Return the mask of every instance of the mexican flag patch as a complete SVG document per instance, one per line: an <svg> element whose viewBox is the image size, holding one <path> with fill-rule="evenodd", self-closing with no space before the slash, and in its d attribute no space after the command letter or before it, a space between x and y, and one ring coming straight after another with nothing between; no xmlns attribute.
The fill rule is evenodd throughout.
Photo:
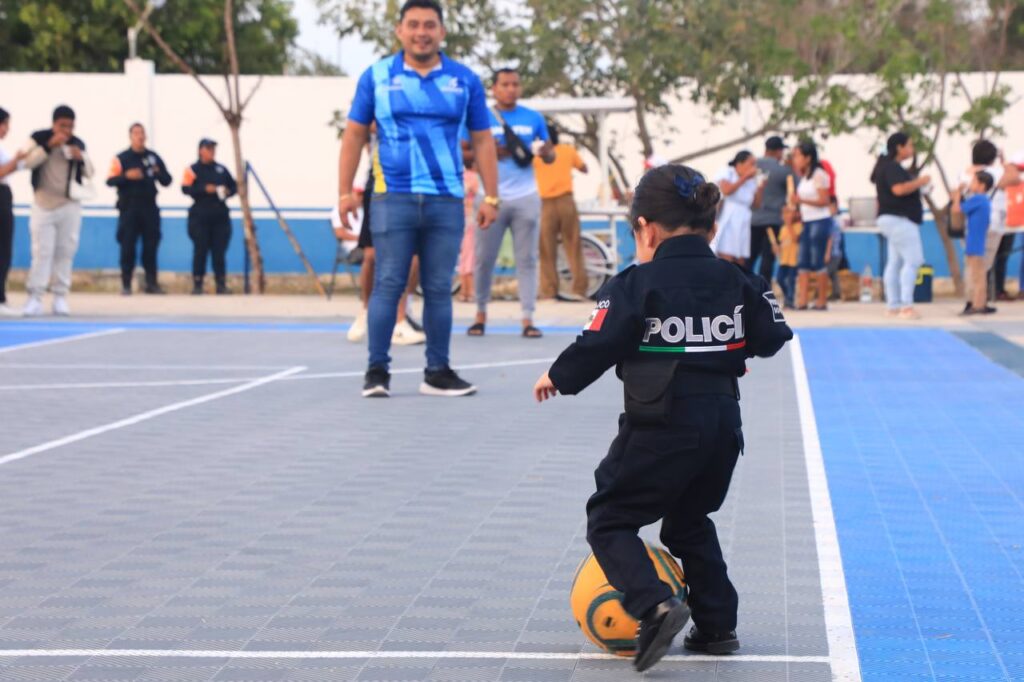
<svg viewBox="0 0 1024 682"><path fill-rule="evenodd" d="M591 314L583 330L597 332L601 329L610 307L609 299L598 302L597 306Z"/></svg>

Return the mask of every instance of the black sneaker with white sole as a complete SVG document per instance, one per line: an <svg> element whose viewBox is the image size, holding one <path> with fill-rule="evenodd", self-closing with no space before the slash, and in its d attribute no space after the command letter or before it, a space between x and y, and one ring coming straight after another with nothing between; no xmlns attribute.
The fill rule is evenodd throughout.
<svg viewBox="0 0 1024 682"><path fill-rule="evenodd" d="M426 395L448 397L455 397L472 395L476 392L477 388L459 377L450 367L446 366L437 370L424 370L424 380L420 387L420 393Z"/></svg>
<svg viewBox="0 0 1024 682"><path fill-rule="evenodd" d="M390 374L384 367L378 366L372 366L366 371L362 396L367 398L374 397L390 397Z"/></svg>

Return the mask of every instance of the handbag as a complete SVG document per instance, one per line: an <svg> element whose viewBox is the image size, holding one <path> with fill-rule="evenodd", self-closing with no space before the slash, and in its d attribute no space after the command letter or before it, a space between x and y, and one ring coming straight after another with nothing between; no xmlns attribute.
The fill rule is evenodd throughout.
<svg viewBox="0 0 1024 682"><path fill-rule="evenodd" d="M491 109L495 117L502 126L505 139L505 146L516 165L522 168L530 167L534 159L534 154L505 120L497 109L498 108Z"/></svg>

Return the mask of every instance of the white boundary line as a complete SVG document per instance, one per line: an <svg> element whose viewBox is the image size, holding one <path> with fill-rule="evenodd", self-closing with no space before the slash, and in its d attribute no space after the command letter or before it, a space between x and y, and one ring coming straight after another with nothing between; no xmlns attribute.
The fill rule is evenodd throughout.
<svg viewBox="0 0 1024 682"><path fill-rule="evenodd" d="M57 439L53 440L0 457L0 466L5 464L96 436L143 422L163 415L247 391L305 370L305 367L294 367L287 370L253 380L239 386L168 405L100 426L88 429Z"/></svg>
<svg viewBox="0 0 1024 682"><path fill-rule="evenodd" d="M841 554L816 420L800 337L796 335L790 344L791 359L798 406L812 512L824 611L824 616L833 678L834 682L861 682L861 676Z"/></svg>
<svg viewBox="0 0 1024 682"><path fill-rule="evenodd" d="M281 651L179 650L107 649L30 649L26 650L0 650L0 658L23 657L83 657L172 658L261 659L467 659L531 660L618 660L628 664L628 658L601 653L496 652L484 651ZM660 660L674 662L704 662L725 663L741 662L764 663L829 663L829 657L821 656L763 655L735 655L723 656L701 655L669 655Z"/></svg>
<svg viewBox="0 0 1024 682"><path fill-rule="evenodd" d="M49 384L0 385L0 391L44 390L51 389L58 390L83 389L128 388L169 387L241 383L256 380L252 377L229 377L225 378L112 382L55 383ZM555 358L538 358L534 359L457 366L456 369L464 370L502 368L552 363ZM282 381L364 377L365 372L358 371L313 373L284 377ZM422 372L421 368L392 369L391 374L412 374Z"/></svg>
<svg viewBox="0 0 1024 682"><path fill-rule="evenodd" d="M0 354L27 349L59 344L68 342L120 334L127 330L123 328L113 328L99 331L48 339L10 346L0 347Z"/></svg>
<svg viewBox="0 0 1024 682"><path fill-rule="evenodd" d="M241 383L252 381L254 377L241 377L237 378L199 379L153 381L119 382L67 383L14 385L0 385L0 391L23 391L55 389L61 390L76 389L136 388L185 386L214 385Z"/></svg>

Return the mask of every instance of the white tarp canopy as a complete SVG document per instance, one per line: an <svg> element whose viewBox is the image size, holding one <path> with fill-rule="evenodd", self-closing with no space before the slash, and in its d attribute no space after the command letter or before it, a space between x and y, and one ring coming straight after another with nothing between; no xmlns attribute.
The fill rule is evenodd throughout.
<svg viewBox="0 0 1024 682"><path fill-rule="evenodd" d="M636 102L633 97L584 97L582 98L536 98L520 100L520 104L546 115L595 115L598 119L598 152L600 171L600 182L598 198L600 206L607 206L610 198L608 140L607 115L614 113L626 113L635 110Z"/></svg>

